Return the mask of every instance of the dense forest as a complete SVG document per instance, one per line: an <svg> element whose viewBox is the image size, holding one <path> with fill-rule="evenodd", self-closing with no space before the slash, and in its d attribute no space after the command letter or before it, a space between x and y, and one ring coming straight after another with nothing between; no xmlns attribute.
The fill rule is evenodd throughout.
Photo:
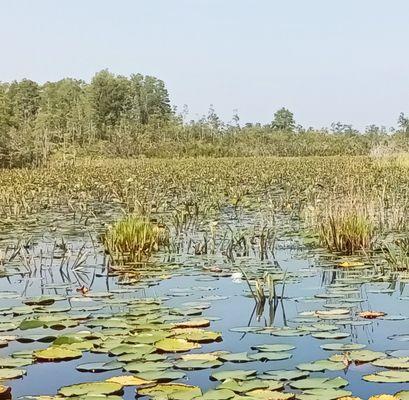
<svg viewBox="0 0 409 400"><path fill-rule="evenodd" d="M167 89L163 81L154 77L135 74L128 77L113 74L104 70L97 73L90 82L68 78L55 82L47 82L41 85L28 79L0 84L0 167L41 166L54 157L92 156L119 157L247 156L262 155L291 156L309 155L368 154L376 152L409 150L409 119L402 113L399 117L397 130L371 125L362 133L347 124L335 123L328 129L305 128L297 124L292 113L284 107L276 111L270 124L242 124L238 115L234 113L230 123L224 123L211 105L207 114L197 121L187 120L188 109L179 112L171 106Z"/></svg>

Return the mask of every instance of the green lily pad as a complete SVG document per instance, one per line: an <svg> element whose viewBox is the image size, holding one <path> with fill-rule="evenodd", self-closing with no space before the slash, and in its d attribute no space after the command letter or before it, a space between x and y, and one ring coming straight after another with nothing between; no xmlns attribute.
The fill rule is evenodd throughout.
<svg viewBox="0 0 409 400"><path fill-rule="evenodd" d="M0 370L0 380L6 380L19 378L26 374L26 372L25 370L17 369L3 368L1 369Z"/></svg>
<svg viewBox="0 0 409 400"><path fill-rule="evenodd" d="M334 351L345 351L360 350L366 347L366 345L354 343L327 343L329 344L324 344L320 346L323 350Z"/></svg>
<svg viewBox="0 0 409 400"><path fill-rule="evenodd" d="M129 372L137 372L158 371L162 371L172 367L172 364L167 362L148 362L142 361L144 362L133 362L129 363L124 366L124 369Z"/></svg>
<svg viewBox="0 0 409 400"><path fill-rule="evenodd" d="M226 389L234 391L236 393L245 393L252 390L259 389L264 389L269 387L269 382L256 379L245 381L239 381L232 379L225 379L223 383L219 385L217 389ZM278 384L278 388L281 388L283 386L280 384Z"/></svg>
<svg viewBox="0 0 409 400"><path fill-rule="evenodd" d="M346 368L345 364L342 362L336 362L328 360L319 360L309 363L304 363L297 365L297 368L304 371L315 372L321 372L326 370L335 371L342 370Z"/></svg>
<svg viewBox="0 0 409 400"><path fill-rule="evenodd" d="M220 367L223 363L217 360L190 360L186 361L182 360L178 360L174 365L175 368L185 370L197 370Z"/></svg>
<svg viewBox="0 0 409 400"><path fill-rule="evenodd" d="M261 345L253 346L252 349L257 350L263 352L286 352L295 349L296 347L292 345L284 344L268 344L266 345Z"/></svg>
<svg viewBox="0 0 409 400"><path fill-rule="evenodd" d="M244 353L231 353L223 354L219 356L219 359L226 362L231 362L236 363L247 362L252 361L247 352L242 352Z"/></svg>
<svg viewBox="0 0 409 400"><path fill-rule="evenodd" d="M167 338L157 342L155 346L158 350L166 352L184 352L199 348L201 347L199 343L190 342L184 339Z"/></svg>
<svg viewBox="0 0 409 400"><path fill-rule="evenodd" d="M405 383L409 382L409 371L387 370L389 371L381 371L374 374L365 375L361 378L368 382L387 383Z"/></svg>
<svg viewBox="0 0 409 400"><path fill-rule="evenodd" d="M60 389L58 393L63 396L68 397L80 396L83 398L82 396L98 395L113 395L122 393L122 385L115 383L101 381L103 382L98 382L82 383L64 387Z"/></svg>
<svg viewBox="0 0 409 400"><path fill-rule="evenodd" d="M371 362L376 360L387 356L385 353L368 350L358 350L356 351L352 351L345 354L339 354L333 355L328 359L331 361L338 362L342 362L346 356L349 361L359 363Z"/></svg>
<svg viewBox="0 0 409 400"><path fill-rule="evenodd" d="M157 371L151 370L153 371L148 371L139 373L135 376L138 378L151 381L166 382L174 380L181 379L185 377L185 374L181 372L165 370L155 370Z"/></svg>
<svg viewBox="0 0 409 400"><path fill-rule="evenodd" d="M210 378L214 380L223 381L227 379L243 380L247 380L250 377L256 374L258 372L255 370L225 370L227 371L222 371L213 373L210 377Z"/></svg>
<svg viewBox="0 0 409 400"><path fill-rule="evenodd" d="M348 381L339 377L334 378L307 378L289 382L292 388L303 390L316 389L336 389L341 388L348 385Z"/></svg>
<svg viewBox="0 0 409 400"><path fill-rule="evenodd" d="M70 360L82 357L82 351L70 349L62 346L52 346L46 349L33 352L35 358L40 361L59 361Z"/></svg>
<svg viewBox="0 0 409 400"><path fill-rule="evenodd" d="M268 371L264 372L264 374L270 376L274 379L278 380L279 381L286 381L295 380L307 377L309 376L309 372L307 371L295 370L271 370L273 371Z"/></svg>
<svg viewBox="0 0 409 400"><path fill-rule="evenodd" d="M192 400L192 399L202 395L202 392L200 388L196 386L192 386L178 383L168 383L166 384L159 384L151 388L143 388L138 390L138 395L143 396L148 396L154 399L158 399L181 400Z"/></svg>
<svg viewBox="0 0 409 400"><path fill-rule="evenodd" d="M114 361L112 362L98 362L83 364L77 365L76 369L81 372L102 372L115 370L120 369L122 368L124 364L119 362Z"/></svg>

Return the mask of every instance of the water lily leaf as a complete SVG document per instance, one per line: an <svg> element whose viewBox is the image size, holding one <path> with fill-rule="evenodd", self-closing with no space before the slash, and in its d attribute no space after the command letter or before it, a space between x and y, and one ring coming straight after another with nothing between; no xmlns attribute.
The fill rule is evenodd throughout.
<svg viewBox="0 0 409 400"><path fill-rule="evenodd" d="M264 381L257 379L245 381L239 381L232 379L227 379L217 387L220 389L226 389L234 391L236 393L245 393L252 390L259 389L264 389L269 387L269 381ZM277 382L279 389L283 386Z"/></svg>
<svg viewBox="0 0 409 400"><path fill-rule="evenodd" d="M278 391L267 390L261 389L255 389L257 390L253 390L246 393L246 396L257 399L266 400L290 400L295 399L295 394L291 393L286 393Z"/></svg>
<svg viewBox="0 0 409 400"><path fill-rule="evenodd" d="M155 345L158 350L166 352L182 352L189 351L193 349L201 348L200 344L194 342L190 342L184 339L172 338L167 338L156 343Z"/></svg>
<svg viewBox="0 0 409 400"><path fill-rule="evenodd" d="M335 371L341 370L345 369L346 365L342 362L336 362L328 360L319 360L309 363L304 363L297 365L297 368L304 371L315 372L321 372L326 370Z"/></svg>
<svg viewBox="0 0 409 400"><path fill-rule="evenodd" d="M295 380L307 377L309 376L309 372L307 371L295 370L275 370L271 371L267 371L263 374L270 376L274 379L281 381L286 381Z"/></svg>
<svg viewBox="0 0 409 400"><path fill-rule="evenodd" d="M113 382L101 381L103 382L98 382L82 383L64 387L61 388L58 393L63 396L67 397L80 396L83 398L82 396L97 395L101 395L122 394L122 385Z"/></svg>
<svg viewBox="0 0 409 400"><path fill-rule="evenodd" d="M223 363L217 360L188 360L186 361L182 360L178 360L174 365L174 367L178 369L189 370L198 370L212 368L216 368L222 365L223 365Z"/></svg>
<svg viewBox="0 0 409 400"><path fill-rule="evenodd" d="M176 328L195 328L206 327L210 326L210 322L208 319L202 318L196 318L186 321L181 321L174 324L175 329Z"/></svg>
<svg viewBox="0 0 409 400"><path fill-rule="evenodd" d="M242 352L244 353L231 353L223 354L219 356L219 359L226 362L235 362L233 363L247 362L252 361L250 357L248 356L247 352Z"/></svg>
<svg viewBox="0 0 409 400"><path fill-rule="evenodd" d="M135 335L127 337L124 342L126 343L145 344L153 344L168 337L172 335L172 333L171 332L161 331L155 331L157 332L153 332L139 333Z"/></svg>
<svg viewBox="0 0 409 400"><path fill-rule="evenodd" d="M41 320L35 319L25 319L20 323L19 328L20 330L24 330L40 328L45 326L45 322Z"/></svg>
<svg viewBox="0 0 409 400"><path fill-rule="evenodd" d="M82 351L70 349L62 346L52 346L46 349L33 352L35 358L40 361L61 361L70 360L82 357Z"/></svg>
<svg viewBox="0 0 409 400"><path fill-rule="evenodd" d="M19 378L26 374L26 372L25 370L17 369L3 368L1 369L0 370L0 380L6 380Z"/></svg>
<svg viewBox="0 0 409 400"><path fill-rule="evenodd" d="M0 368L17 368L30 365L34 363L32 359L25 358L18 358L6 357L4 358L0 358Z"/></svg>
<svg viewBox="0 0 409 400"><path fill-rule="evenodd" d="M350 335L349 333L341 332L319 332L317 333L312 333L311 336L318 339L341 339L349 337Z"/></svg>
<svg viewBox="0 0 409 400"><path fill-rule="evenodd" d="M381 371L374 374L364 375L362 379L369 382L388 383L405 383L409 382L409 371L401 371L395 370L389 371Z"/></svg>
<svg viewBox="0 0 409 400"><path fill-rule="evenodd" d="M264 329L260 327L250 326L246 326L244 327L237 327L231 328L228 330L232 332L245 333L255 333Z"/></svg>
<svg viewBox="0 0 409 400"><path fill-rule="evenodd" d="M217 352L207 353L200 353L186 354L181 356L180 358L184 361L196 360L211 361L215 361L219 359L222 355L231 354L225 351L215 351Z"/></svg>
<svg viewBox="0 0 409 400"><path fill-rule="evenodd" d="M269 333L274 336L281 337L293 337L304 336L309 334L309 332L301 329L295 329L284 327L286 328L275 329L275 328L272 330L264 329L265 333Z"/></svg>
<svg viewBox="0 0 409 400"><path fill-rule="evenodd" d="M316 389L336 389L341 388L348 385L348 381L339 377L334 378L307 378L289 382L292 388L303 390Z"/></svg>
<svg viewBox="0 0 409 400"><path fill-rule="evenodd" d="M233 391L225 389L220 389L218 390L211 390L205 393L201 397L197 397L198 400L228 400L232 398L236 395Z"/></svg>
<svg viewBox="0 0 409 400"><path fill-rule="evenodd" d="M114 347L109 350L109 353L117 356L125 354L137 354L142 356L150 353L154 351L155 348L152 346L144 344L131 345L129 344L122 344L124 345L116 346Z"/></svg>
<svg viewBox="0 0 409 400"><path fill-rule="evenodd" d="M350 396L352 392L340 389L326 388L318 388L316 389L310 389L303 392L303 394L296 396L301 400L314 400L318 399L323 400L329 400L340 399L341 397Z"/></svg>
<svg viewBox="0 0 409 400"><path fill-rule="evenodd" d="M126 364L124 367L125 370L131 372L136 372L157 371L162 371L172 367L172 364L167 362L133 362Z"/></svg>
<svg viewBox="0 0 409 400"><path fill-rule="evenodd" d="M202 392L200 388L196 386L192 386L178 383L169 383L167 384L159 384L153 387L138 390L138 395L144 396L148 396L152 398L175 400L190 400L197 397L202 395Z"/></svg>
<svg viewBox="0 0 409 400"><path fill-rule="evenodd" d="M395 358L385 358L376 360L372 362L372 365L379 367L389 368L394 369L409 369L409 357L399 357Z"/></svg>
<svg viewBox="0 0 409 400"><path fill-rule="evenodd" d="M111 382L120 384L122 386L132 386L143 387L151 385L156 384L156 382L142 379L136 377L132 375L124 375L120 376L112 377L106 380L106 382Z"/></svg>
<svg viewBox="0 0 409 400"><path fill-rule="evenodd" d="M401 400L408 400L409 398L409 391L404 391L406 390L395 393L394 397L396 398L394 399Z"/></svg>
<svg viewBox="0 0 409 400"><path fill-rule="evenodd" d="M119 362L114 361L112 362L97 362L91 363L81 364L76 367L77 370L81 372L94 372L94 373L114 370L122 368L124 364Z"/></svg>
<svg viewBox="0 0 409 400"><path fill-rule="evenodd" d="M151 370L153 371L149 371L138 373L136 377L141 379L161 382L165 382L173 380L181 379L185 377L185 374L181 372L171 371L165 370L159 371L161 370L155 370L157 371Z"/></svg>
<svg viewBox="0 0 409 400"><path fill-rule="evenodd" d="M362 349L366 347L366 345L353 343L328 343L320 346L323 350L336 351L347 351L358 350Z"/></svg>
<svg viewBox="0 0 409 400"><path fill-rule="evenodd" d="M210 342L217 341L221 340L222 336L220 332L214 332L196 328L177 328L173 330L176 338L184 339L192 342L205 343Z"/></svg>
<svg viewBox="0 0 409 400"><path fill-rule="evenodd" d="M352 351L345 354L336 354L329 357L329 360L336 362L342 362L346 358L351 362L362 363L375 361L376 360L388 356L382 352L377 352L369 350L358 350L356 351Z"/></svg>
<svg viewBox="0 0 409 400"><path fill-rule="evenodd" d="M318 316L324 316L329 317L341 315L345 315L350 313L350 310L348 309L344 309L340 308L342 309L321 310L319 310L314 313Z"/></svg>
<svg viewBox="0 0 409 400"><path fill-rule="evenodd" d="M222 371L213 373L210 377L211 379L221 381L228 379L245 380L246 380L251 376L256 374L258 372L255 370L225 370L227 371Z"/></svg>
<svg viewBox="0 0 409 400"><path fill-rule="evenodd" d="M286 352L295 349L296 347L292 345L284 344L268 344L266 345L261 345L253 346L252 349L257 350L263 352Z"/></svg>

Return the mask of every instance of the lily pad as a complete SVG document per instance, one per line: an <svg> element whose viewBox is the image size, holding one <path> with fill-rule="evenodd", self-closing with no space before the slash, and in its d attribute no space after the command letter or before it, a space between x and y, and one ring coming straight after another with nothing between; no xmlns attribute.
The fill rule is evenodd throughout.
<svg viewBox="0 0 409 400"><path fill-rule="evenodd" d="M168 352L184 352L199 348L201 347L200 344L194 342L190 342L184 339L167 338L160 341L155 344L156 348L161 351Z"/></svg>

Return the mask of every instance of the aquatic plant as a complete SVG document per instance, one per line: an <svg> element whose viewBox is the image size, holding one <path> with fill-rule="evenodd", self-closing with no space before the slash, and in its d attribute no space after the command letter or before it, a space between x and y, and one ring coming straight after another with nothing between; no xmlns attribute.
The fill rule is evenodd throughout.
<svg viewBox="0 0 409 400"><path fill-rule="evenodd" d="M106 250L115 261L121 260L132 261L138 261L149 258L153 252L158 250L160 246L168 244L169 238L168 232L165 226L152 222L146 217L141 217L137 215L128 215L110 226L102 237L102 241Z"/></svg>
<svg viewBox="0 0 409 400"><path fill-rule="evenodd" d="M353 211L344 212L332 213L328 215L326 220L322 221L319 232L321 241L331 250L347 254L353 254L357 251L371 249L374 237L374 226L366 214Z"/></svg>
<svg viewBox="0 0 409 400"><path fill-rule="evenodd" d="M399 239L395 240L393 244L386 244L384 248L382 249L384 257L390 268L394 271L409 271L409 237L407 238Z"/></svg>

